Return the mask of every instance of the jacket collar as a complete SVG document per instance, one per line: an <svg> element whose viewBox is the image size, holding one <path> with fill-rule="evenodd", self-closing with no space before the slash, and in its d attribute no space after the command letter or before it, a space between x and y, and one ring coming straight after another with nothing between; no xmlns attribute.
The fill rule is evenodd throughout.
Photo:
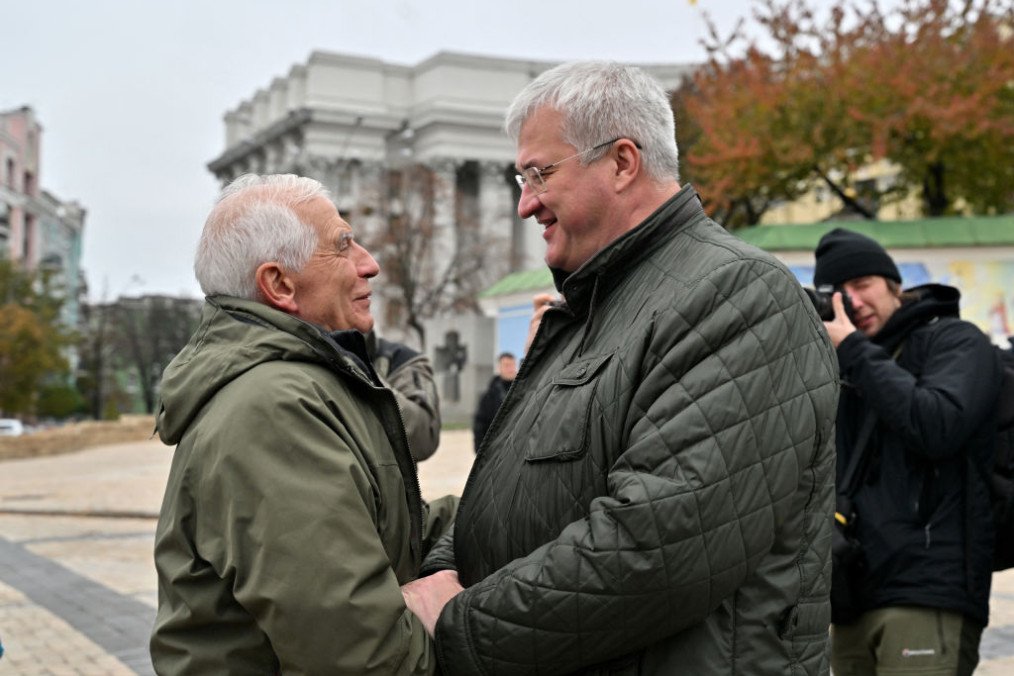
<svg viewBox="0 0 1014 676"><path fill-rule="evenodd" d="M592 302L596 284L599 279L623 274L644 257L692 223L706 217L699 196L688 183L675 195L661 205L641 223L612 242L595 254L577 270L569 274L562 270L551 268L557 290L562 293L571 312L580 316L587 312Z"/></svg>
<svg viewBox="0 0 1014 676"><path fill-rule="evenodd" d="M913 330L938 318L947 317L960 318L959 309L960 292L956 288L939 284L927 284L908 289L906 292L917 297L904 303L891 316L880 331L872 337L871 341L882 346L886 350L891 351L901 344Z"/></svg>

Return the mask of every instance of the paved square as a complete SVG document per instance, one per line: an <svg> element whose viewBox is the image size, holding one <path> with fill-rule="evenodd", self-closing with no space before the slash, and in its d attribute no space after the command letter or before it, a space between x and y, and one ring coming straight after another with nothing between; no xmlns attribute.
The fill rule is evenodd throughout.
<svg viewBox="0 0 1014 676"><path fill-rule="evenodd" d="M0 660L0 675L56 674L91 675L152 674L147 644L157 602L152 549L156 519L171 460L171 450L155 441L107 446L65 455L0 462L0 637L6 652ZM990 626L982 639L982 661L976 673L986 676L1014 675L1014 574L1014 569L994 576ZM470 430L444 431L439 452L418 466L423 497L431 499L447 494L461 495L473 458Z"/></svg>

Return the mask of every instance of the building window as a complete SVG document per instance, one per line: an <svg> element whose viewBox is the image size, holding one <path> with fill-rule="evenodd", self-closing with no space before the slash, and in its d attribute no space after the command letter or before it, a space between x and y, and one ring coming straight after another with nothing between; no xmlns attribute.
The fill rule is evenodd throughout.
<svg viewBox="0 0 1014 676"><path fill-rule="evenodd" d="M30 261L31 243L35 226L35 216L31 214L26 214L24 218L24 225L22 245L22 259L27 262Z"/></svg>
<svg viewBox="0 0 1014 676"><path fill-rule="evenodd" d="M15 182L16 168L14 158L7 158L6 165L6 186L12 190L15 190Z"/></svg>
<svg viewBox="0 0 1014 676"><path fill-rule="evenodd" d="M23 181L23 190L24 194L29 195L34 195L34 174L29 171L25 171Z"/></svg>

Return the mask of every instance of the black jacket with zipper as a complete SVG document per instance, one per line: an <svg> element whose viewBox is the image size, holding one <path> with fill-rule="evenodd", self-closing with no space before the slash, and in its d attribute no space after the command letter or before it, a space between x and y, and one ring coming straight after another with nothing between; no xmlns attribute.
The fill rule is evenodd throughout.
<svg viewBox="0 0 1014 676"><path fill-rule="evenodd" d="M867 560L858 591L862 610L907 605L955 611L985 625L988 619L993 534L988 489L983 479L991 467L995 406L1001 380L995 352L984 333L975 326L958 318L959 291L943 285L927 285L910 290L918 297L903 304L871 340L857 331L842 341L837 350L842 380L837 431L839 482L846 467L868 406L876 412L876 425L869 443L866 472L854 498L858 519L858 534Z"/></svg>

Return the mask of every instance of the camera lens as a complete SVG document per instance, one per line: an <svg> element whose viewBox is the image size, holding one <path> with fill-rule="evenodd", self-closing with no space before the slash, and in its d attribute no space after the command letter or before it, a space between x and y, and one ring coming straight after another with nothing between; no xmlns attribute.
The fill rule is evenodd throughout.
<svg viewBox="0 0 1014 676"><path fill-rule="evenodd" d="M819 316L822 321L830 321L834 319L834 311L830 294L824 293L808 287L804 287L804 291L806 292Z"/></svg>

